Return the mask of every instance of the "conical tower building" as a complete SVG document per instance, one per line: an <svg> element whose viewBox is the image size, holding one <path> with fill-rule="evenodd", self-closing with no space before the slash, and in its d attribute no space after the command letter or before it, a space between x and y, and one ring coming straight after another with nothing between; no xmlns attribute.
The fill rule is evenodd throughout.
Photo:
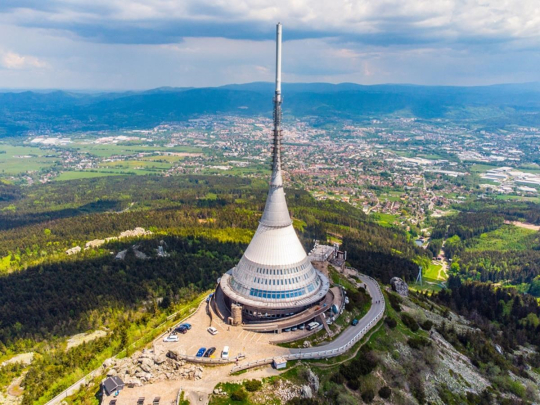
<svg viewBox="0 0 540 405"><path fill-rule="evenodd" d="M281 31L281 24L277 24L276 33L276 84L274 100L274 118L272 162L272 172L266 204L257 231L238 264L220 279L220 287L224 294L229 307L234 304L242 306L243 317L245 321L278 318L295 314L322 300L328 292L329 284L327 277L313 267L293 227L284 192L281 165Z"/></svg>

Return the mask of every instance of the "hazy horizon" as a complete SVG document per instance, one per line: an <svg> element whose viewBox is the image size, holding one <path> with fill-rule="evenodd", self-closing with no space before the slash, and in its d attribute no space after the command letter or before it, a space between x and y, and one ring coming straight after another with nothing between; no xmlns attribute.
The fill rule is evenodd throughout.
<svg viewBox="0 0 540 405"><path fill-rule="evenodd" d="M52 92L57 91L87 93L104 93L127 92L143 92L164 89L193 89L216 88L232 86L245 86L255 84L263 84L274 85L273 81L253 81L255 82L235 83L229 83L213 86L163 86L135 89L137 88L43 88L38 88L30 87L26 88L16 87L0 87L0 92ZM341 82L337 83L325 82L283 82L283 85L332 85L336 86L345 85L352 85L366 87L386 86L435 87L468 88L485 87L508 86L533 85L540 85L540 81L533 81L529 82L504 82L476 85L457 85L435 84L403 83L394 83L390 82L366 84L351 82Z"/></svg>

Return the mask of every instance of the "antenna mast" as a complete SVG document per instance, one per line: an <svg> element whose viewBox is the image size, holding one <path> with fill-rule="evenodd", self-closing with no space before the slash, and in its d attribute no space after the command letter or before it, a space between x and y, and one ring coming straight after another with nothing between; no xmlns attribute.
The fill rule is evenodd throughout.
<svg viewBox="0 0 540 405"><path fill-rule="evenodd" d="M276 27L276 81L274 101L273 120L274 118L273 141L273 157L272 168L273 172L272 179L274 179L276 174L281 171L281 136L282 138L281 129L281 120L282 116L281 107L281 53L282 31L282 26L279 22Z"/></svg>

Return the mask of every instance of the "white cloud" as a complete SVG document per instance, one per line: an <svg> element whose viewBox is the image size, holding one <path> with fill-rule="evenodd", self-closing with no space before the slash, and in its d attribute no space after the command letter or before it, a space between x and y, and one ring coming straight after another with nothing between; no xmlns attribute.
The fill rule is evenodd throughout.
<svg viewBox="0 0 540 405"><path fill-rule="evenodd" d="M221 36L230 37L237 35L234 24L267 24L282 21L288 29L300 32L307 37L324 35L325 33L349 35L402 33L409 37L420 36L426 39L454 39L475 37L490 38L523 38L540 37L540 3L536 0L334 0L132 0L49 0L43 5L43 0L35 0L37 6L5 10L4 16L10 23L41 26L46 25L60 25L77 32L80 25L113 26L117 24L125 24L131 27L150 28L159 31L164 25L177 23L180 31L183 22L188 21L207 25L229 23L234 26L222 30Z"/></svg>
<svg viewBox="0 0 540 405"><path fill-rule="evenodd" d="M330 82L448 84L487 84L499 82L540 81L540 3L535 0L212 0L24 0L25 8L8 8L0 1L0 67L4 68L0 78L0 87L136 89L164 86L208 86L255 81L272 81L274 69L273 23L280 21L284 24L284 80L291 82L325 81Z"/></svg>
<svg viewBox="0 0 540 405"><path fill-rule="evenodd" d="M15 69L38 68L44 68L49 67L47 63L35 57L31 56L27 56L21 55L11 51L4 52L0 52L0 65L7 69Z"/></svg>

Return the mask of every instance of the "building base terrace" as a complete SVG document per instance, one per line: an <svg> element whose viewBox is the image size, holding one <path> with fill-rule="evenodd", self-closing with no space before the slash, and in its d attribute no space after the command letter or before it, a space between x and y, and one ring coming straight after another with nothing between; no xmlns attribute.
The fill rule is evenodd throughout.
<svg viewBox="0 0 540 405"><path fill-rule="evenodd" d="M323 316L324 313L332 310L332 306L336 305L340 311L344 305L344 296L338 286L328 290L321 298L316 301L301 307L288 308L286 307L270 308L258 306L242 303L243 322L241 326L245 330L256 332L280 333L285 329L304 324L318 317ZM231 305L237 303L225 294L221 287L222 283L219 283L212 298L211 305L214 313L226 322L230 319L231 313ZM253 316L252 313L261 313L265 315L264 317Z"/></svg>

